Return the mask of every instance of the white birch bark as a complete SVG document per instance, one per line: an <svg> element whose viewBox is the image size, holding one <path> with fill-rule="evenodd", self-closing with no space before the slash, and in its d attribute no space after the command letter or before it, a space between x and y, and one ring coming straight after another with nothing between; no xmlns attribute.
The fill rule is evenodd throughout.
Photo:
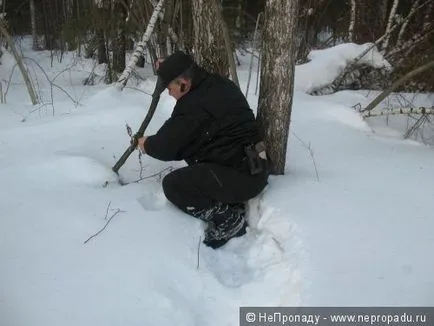
<svg viewBox="0 0 434 326"><path fill-rule="evenodd" d="M134 5L134 0L131 0L131 2L129 6L127 16L125 20L126 23L128 23L130 19L132 10Z"/></svg>
<svg viewBox="0 0 434 326"><path fill-rule="evenodd" d="M348 33L348 41L351 42L353 41L353 37L354 29L356 18L356 0L350 0L351 6L351 12L350 23Z"/></svg>
<svg viewBox="0 0 434 326"><path fill-rule="evenodd" d="M410 20L408 17L403 23L399 32L397 40L397 45L398 47L402 45L402 42L403 36ZM412 16L416 10L420 0L416 0L413 4L410 10L410 15Z"/></svg>
<svg viewBox="0 0 434 326"><path fill-rule="evenodd" d="M399 0L394 0L393 5L391 9L387 25L385 34L386 36L383 43L382 48L384 51L387 50L388 45L390 38L391 33L390 31L392 27L394 19L399 2Z"/></svg>
<svg viewBox="0 0 434 326"><path fill-rule="evenodd" d="M404 114L418 114L422 115L427 114L431 115L434 114L434 107L429 108L427 107L417 107L415 108L392 108L390 109L386 108L381 111L377 112L376 112L369 110L362 114L363 118L379 116L383 116Z"/></svg>
<svg viewBox="0 0 434 326"><path fill-rule="evenodd" d="M247 98L248 95L252 72L254 55L254 51L256 47L257 39L257 32L259 27L259 23L262 16L262 12L260 12L257 17L257 19L254 33L253 40L252 52L250 60L248 77L245 96ZM259 65L259 59L258 61L258 67Z"/></svg>
<svg viewBox="0 0 434 326"><path fill-rule="evenodd" d="M169 37L170 37L173 44L177 44L178 42L178 37L176 33L171 26L168 26L168 31ZM158 15L161 21L162 20L164 19L164 14L162 10L160 10ZM151 3L154 7L155 9L156 5L157 5L155 1L151 0L150 1Z"/></svg>
<svg viewBox="0 0 434 326"><path fill-rule="evenodd" d="M412 48L420 42L429 36L433 31L431 27L431 21L425 17L423 26L422 31L414 34L407 40L405 42L401 40L400 44L397 44L397 46L391 50L387 52L385 58L388 59L396 55L401 52ZM410 11L406 18L403 20L403 24L408 23L412 17L417 12L427 5L428 5L427 9L430 13L434 0L427 0ZM404 59L405 55L402 55L403 58L397 62L399 64L402 59ZM416 3L419 1L417 0Z"/></svg>
<svg viewBox="0 0 434 326"><path fill-rule="evenodd" d="M164 3L164 0L160 0L155 7L145 32L143 35L142 39L138 44L129 62L122 73L117 82L117 88L122 91L127 82L130 75L139 59L139 57L143 55L146 44L149 40L151 36L158 18L159 13L163 7Z"/></svg>
<svg viewBox="0 0 434 326"><path fill-rule="evenodd" d="M167 54L169 57L172 53L172 43L169 35L168 37L167 35L166 40L166 46Z"/></svg>
<svg viewBox="0 0 434 326"><path fill-rule="evenodd" d="M284 174L285 168L287 145L291 116L293 97L295 64L296 58L295 41L298 22L299 0L267 0L264 12L263 38L264 40L262 49L263 55L261 67L261 77L258 104L258 119L267 149L267 155L269 159L271 174Z"/></svg>
<svg viewBox="0 0 434 326"><path fill-rule="evenodd" d="M402 53L399 58L396 63L398 66L409 54L414 48L416 45L423 41L430 36L430 34L434 32L431 28L431 24L426 24L428 25L424 25L424 27L422 31L413 35L410 39L402 43L387 54L387 58L393 57L402 52L405 51L403 55Z"/></svg>
<svg viewBox="0 0 434 326"><path fill-rule="evenodd" d="M426 28L428 27L426 26L431 24L430 16L434 2L434 1L431 0L428 5L428 7L426 13L424 17L424 28Z"/></svg>
<svg viewBox="0 0 434 326"><path fill-rule="evenodd" d="M34 89L29 76L26 70L23 62L21 57L16 49L14 42L12 38L4 26L4 22L0 20L0 33L4 35L12 53L16 61L25 83L31 100L33 105L39 104L38 103L38 101L37 96Z"/></svg>

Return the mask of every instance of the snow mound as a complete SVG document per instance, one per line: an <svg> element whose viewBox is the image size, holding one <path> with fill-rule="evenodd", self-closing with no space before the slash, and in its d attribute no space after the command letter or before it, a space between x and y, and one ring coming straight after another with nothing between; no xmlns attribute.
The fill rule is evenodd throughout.
<svg viewBox="0 0 434 326"><path fill-rule="evenodd" d="M326 86L332 83L346 67L348 63L372 46L372 43L367 43L360 45L352 43L346 43L325 49L311 51L309 56L310 62L297 66L295 73L295 85L296 89L309 93L316 89ZM364 64L377 68L391 68L390 64L374 46L370 51L365 54L358 62Z"/></svg>

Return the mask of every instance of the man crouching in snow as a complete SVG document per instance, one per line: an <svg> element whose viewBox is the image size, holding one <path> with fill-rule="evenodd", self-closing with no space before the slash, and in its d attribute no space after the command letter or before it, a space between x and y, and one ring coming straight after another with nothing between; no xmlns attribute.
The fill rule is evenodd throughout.
<svg viewBox="0 0 434 326"><path fill-rule="evenodd" d="M240 89L230 80L221 76L207 72L196 64L190 56L179 51L166 58L157 68L157 73L170 95L177 100L171 116L162 126L155 135L142 137L137 141L140 150L150 156L163 161L185 160L188 166L173 171L164 178L162 184L165 195L169 201L183 211L206 222L204 244L215 249L222 246L232 238L244 235L247 227L245 202L259 194L267 184L268 174L266 166L265 150L254 115Z"/></svg>

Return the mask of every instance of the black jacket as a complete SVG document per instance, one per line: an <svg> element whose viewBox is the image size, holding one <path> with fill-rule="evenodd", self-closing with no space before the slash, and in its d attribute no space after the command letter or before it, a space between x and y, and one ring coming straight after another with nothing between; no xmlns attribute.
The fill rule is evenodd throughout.
<svg viewBox="0 0 434 326"><path fill-rule="evenodd" d="M215 74L211 74L198 67L192 82L192 87L190 91L177 101L171 116L163 125L156 134L148 137L145 146L146 153L154 158L165 161L184 160L190 165L202 162L212 162L227 166L239 168L244 157L244 145L253 144L261 140L254 115L240 89L230 80Z"/></svg>

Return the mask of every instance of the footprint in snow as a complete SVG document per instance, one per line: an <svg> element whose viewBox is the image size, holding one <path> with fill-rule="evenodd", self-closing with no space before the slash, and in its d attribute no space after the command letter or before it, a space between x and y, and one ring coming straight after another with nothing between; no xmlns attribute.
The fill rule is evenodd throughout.
<svg viewBox="0 0 434 326"><path fill-rule="evenodd" d="M248 215L249 227L245 236L232 239L224 246L216 250L206 247L200 251L200 264L206 268L223 286L234 288L240 287L248 283L253 283L270 278L274 280L277 288L281 285L292 281L286 279L290 271L297 271L298 262L294 250L297 254L300 245L297 241L296 233L290 222L281 216L272 208L263 205L261 199L250 202Z"/></svg>
<svg viewBox="0 0 434 326"><path fill-rule="evenodd" d="M231 243L223 247L216 250L211 249L203 250L203 254L201 256L201 261L205 264L207 268L221 284L227 287L236 288L241 286L246 283L250 282L253 278L253 270L248 266L246 258L243 252L237 252L232 246L229 247ZM231 242L233 242L239 239L235 239Z"/></svg>
<svg viewBox="0 0 434 326"><path fill-rule="evenodd" d="M143 208L146 210L153 211L162 209L166 204L167 200L164 194L161 190L155 189L148 189L150 190L146 193L140 198L138 200Z"/></svg>

